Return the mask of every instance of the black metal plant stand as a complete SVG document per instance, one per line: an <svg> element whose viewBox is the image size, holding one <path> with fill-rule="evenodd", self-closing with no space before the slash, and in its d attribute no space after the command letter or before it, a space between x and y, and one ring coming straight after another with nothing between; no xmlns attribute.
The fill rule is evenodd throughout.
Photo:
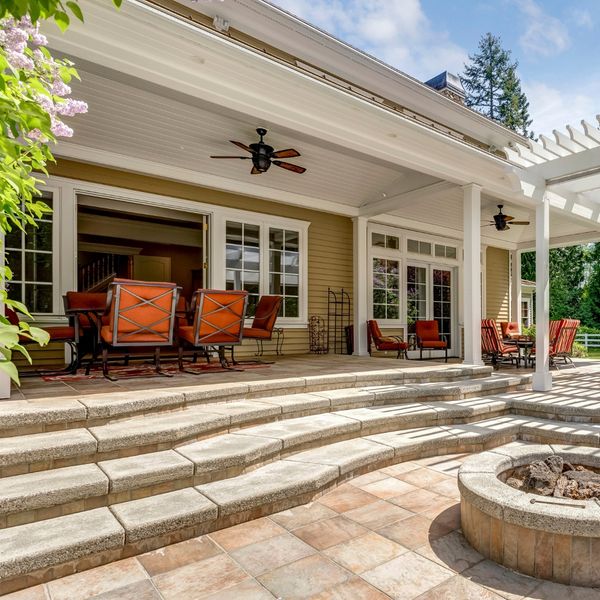
<svg viewBox="0 0 600 600"><path fill-rule="evenodd" d="M347 340L346 335L347 327L351 326L351 300L349 294L343 289L336 291L328 287L327 331L327 351L336 354L343 354L347 353L347 348L346 344Z"/></svg>

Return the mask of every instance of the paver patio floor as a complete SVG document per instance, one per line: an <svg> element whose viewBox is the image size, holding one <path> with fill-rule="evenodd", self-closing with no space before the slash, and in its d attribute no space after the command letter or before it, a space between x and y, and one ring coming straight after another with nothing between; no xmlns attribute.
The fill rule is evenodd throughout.
<svg viewBox="0 0 600 600"><path fill-rule="evenodd" d="M469 546L460 532L460 516L456 473L466 455L451 455L403 463L358 477L309 504L74 575L6 596L6 600L81 600L92 598L99 600L258 600L278 598L288 600L304 598L323 600L436 600L565 599L584 600L600 598L600 590L562 586L520 575L486 560Z"/></svg>

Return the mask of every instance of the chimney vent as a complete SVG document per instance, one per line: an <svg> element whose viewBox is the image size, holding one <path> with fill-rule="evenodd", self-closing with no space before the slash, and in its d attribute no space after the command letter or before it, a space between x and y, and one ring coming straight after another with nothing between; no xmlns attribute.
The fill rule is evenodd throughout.
<svg viewBox="0 0 600 600"><path fill-rule="evenodd" d="M459 77L447 71L445 71L425 82L426 85L436 90L443 95L460 104L464 104L466 94L462 85Z"/></svg>

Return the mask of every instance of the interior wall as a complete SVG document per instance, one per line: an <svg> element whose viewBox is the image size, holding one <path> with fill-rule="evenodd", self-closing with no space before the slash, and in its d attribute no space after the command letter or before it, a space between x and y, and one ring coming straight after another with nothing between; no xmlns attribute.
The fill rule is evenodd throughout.
<svg viewBox="0 0 600 600"><path fill-rule="evenodd" d="M144 192L163 195L215 205L309 221L311 225L308 230L308 315L327 316L327 287L338 289L343 287L352 297L353 275L352 223L350 218L338 215L301 208L163 179L66 160L59 159L49 170L54 175L103 184ZM308 352L308 330L294 328L285 330L285 354ZM274 344L266 342L265 349L272 349ZM254 342L249 340L250 347L254 349Z"/></svg>
<svg viewBox="0 0 600 600"><path fill-rule="evenodd" d="M509 288L510 284L509 255L509 251L500 248L492 247L488 247L486 251L486 318L491 319L495 319L497 322L509 320L510 308Z"/></svg>

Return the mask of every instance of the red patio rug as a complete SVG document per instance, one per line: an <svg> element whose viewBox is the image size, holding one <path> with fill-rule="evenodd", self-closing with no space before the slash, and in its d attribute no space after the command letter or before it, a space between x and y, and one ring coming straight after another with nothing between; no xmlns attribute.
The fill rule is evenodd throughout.
<svg viewBox="0 0 600 600"><path fill-rule="evenodd" d="M162 377L155 372L155 366L151 363L138 363L138 364L126 366L118 365L111 365L109 372L111 376L121 379L132 378L145 378ZM44 375L41 378L45 381L78 381L98 379L104 379L100 365L92 369L89 375L85 375L85 369L80 369L76 374ZM216 373L228 371L217 362L209 364L205 362L200 362L196 363L186 363L185 368L190 371L201 373ZM161 369L167 373L175 375L179 374L178 366L177 362L161 362ZM270 364L240 364L237 368L243 371L253 369L269 368Z"/></svg>

